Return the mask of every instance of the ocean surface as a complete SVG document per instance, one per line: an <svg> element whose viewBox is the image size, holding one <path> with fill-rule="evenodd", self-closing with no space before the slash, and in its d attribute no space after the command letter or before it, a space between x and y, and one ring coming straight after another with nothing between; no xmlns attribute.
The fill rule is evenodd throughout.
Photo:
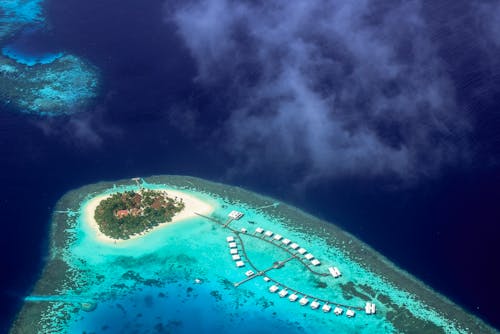
<svg viewBox="0 0 500 334"><path fill-rule="evenodd" d="M224 116L221 106L221 96L200 89L192 83L196 73L195 65L170 24L162 19L163 1L109 1L49 0L43 5L48 24L45 39L58 52L70 52L88 60L101 70L101 97L91 109L78 115L47 119L41 116L21 114L5 103L0 106L0 143L2 195L0 199L2 230L0 235L1 257L1 329L6 330L38 276L46 258L50 215L57 200L70 189L98 181L159 174L175 174L192 175L241 186L260 193L267 194L341 226L435 289L500 329L500 291L497 280L500 236L498 224L500 220L500 172L498 156L500 152L499 71L487 73L481 67L481 56L470 47L476 42L465 38L459 46L452 39L440 53L449 61L460 97L475 121L471 144L473 153L469 164L446 167L435 177L409 185L399 186L384 178L351 177L308 185L294 183L301 170L274 170L269 168L240 174L230 169L233 158L220 148L222 143L208 142L209 129L217 128ZM199 121L205 126L196 129L196 135L190 137L169 115L170 105L183 105L188 100L190 107L203 106ZM447 16L446 6L426 9ZM450 38L447 34L438 32L436 38ZM493 86L493 90L482 90L487 82ZM230 97L224 96L225 103L230 103Z"/></svg>

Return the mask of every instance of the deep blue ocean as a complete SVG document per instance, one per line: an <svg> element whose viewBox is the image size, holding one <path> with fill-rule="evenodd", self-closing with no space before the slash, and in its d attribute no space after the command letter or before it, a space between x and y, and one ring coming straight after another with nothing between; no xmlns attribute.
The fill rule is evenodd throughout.
<svg viewBox="0 0 500 334"><path fill-rule="evenodd" d="M83 57L99 68L101 75L101 95L90 110L77 115L47 119L41 116L21 114L2 105L0 112L1 195L0 199L1 225L1 329L7 329L42 268L47 251L47 237L52 207L64 193L79 186L100 181L159 174L185 174L237 185L280 199L339 225L369 244L398 265L494 326L500 329L500 290L498 283L500 248L500 67L494 71L483 69L481 54L474 49L475 41L472 37L459 43L437 27L435 38L444 40L440 54L447 62L461 103L468 111L475 124L470 141L472 155L469 164L446 166L435 176L401 186L387 178L354 176L301 186L293 183L302 172L300 168L289 170L265 168L240 174L229 171L233 159L211 135L225 117L222 105L232 103L223 90L207 91L195 84L196 66L171 23L163 21L163 1L110 0L106 1L49 0L45 8L48 24L43 35L33 34L37 42L41 39L57 52L64 51ZM203 108L196 135L188 135L178 126L174 126L168 112L171 105L186 105ZM444 5L425 9L443 21L449 14ZM68 129L80 129L82 134L71 136ZM37 44L26 35L20 43Z"/></svg>

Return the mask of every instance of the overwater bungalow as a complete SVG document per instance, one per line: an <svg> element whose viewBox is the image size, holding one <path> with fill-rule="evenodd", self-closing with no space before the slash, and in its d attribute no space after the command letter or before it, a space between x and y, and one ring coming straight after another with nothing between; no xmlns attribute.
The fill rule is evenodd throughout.
<svg viewBox="0 0 500 334"><path fill-rule="evenodd" d="M349 309L346 311L346 316L351 318L355 316L355 312L353 310Z"/></svg>
<svg viewBox="0 0 500 334"><path fill-rule="evenodd" d="M263 279L265 282L269 282L270 280L270 278L266 276L264 276Z"/></svg>
<svg viewBox="0 0 500 334"><path fill-rule="evenodd" d="M305 255L305 257L307 260L311 260L315 257L310 253L309 253Z"/></svg>
<svg viewBox="0 0 500 334"><path fill-rule="evenodd" d="M245 266L244 262L242 261L237 261L236 264L237 267L241 267Z"/></svg>
<svg viewBox="0 0 500 334"><path fill-rule="evenodd" d="M328 269L331 275L335 278L337 278L341 276L341 274L338 268L336 267L329 267Z"/></svg>
<svg viewBox="0 0 500 334"><path fill-rule="evenodd" d="M299 301L300 305L303 306L307 305L309 303L309 299L305 298L307 297L306 296L302 297Z"/></svg>
<svg viewBox="0 0 500 334"><path fill-rule="evenodd" d="M287 289L283 289L279 292L279 296L282 298L288 295L288 293Z"/></svg>
<svg viewBox="0 0 500 334"><path fill-rule="evenodd" d="M343 309L337 306L337 307L334 308L334 314L337 315L341 315L343 313Z"/></svg>
<svg viewBox="0 0 500 334"><path fill-rule="evenodd" d="M253 276L255 273L251 270L249 270L245 272L245 275L248 277Z"/></svg>
<svg viewBox="0 0 500 334"><path fill-rule="evenodd" d="M282 243L287 246L291 243L291 240L285 238L285 239L282 240Z"/></svg>
<svg viewBox="0 0 500 334"><path fill-rule="evenodd" d="M325 303L322 308L322 311L326 313L330 312L331 308L331 306L327 303Z"/></svg>
<svg viewBox="0 0 500 334"><path fill-rule="evenodd" d="M273 239L278 241L282 239L282 236L278 234L275 234L273 238Z"/></svg>
<svg viewBox="0 0 500 334"><path fill-rule="evenodd" d="M269 287L269 291L272 293L274 293L279 290L279 287L276 285L271 285L273 286Z"/></svg>
<svg viewBox="0 0 500 334"><path fill-rule="evenodd" d="M320 303L316 300L314 300L310 305L311 309L315 310L316 309L320 306Z"/></svg>
<svg viewBox="0 0 500 334"><path fill-rule="evenodd" d="M230 248L236 248L237 246L236 242L230 242L229 245Z"/></svg>
<svg viewBox="0 0 500 334"><path fill-rule="evenodd" d="M270 237L273 235L273 232L268 230L268 231L265 232L265 236Z"/></svg>
<svg viewBox="0 0 500 334"><path fill-rule="evenodd" d="M235 248L231 248L230 250L230 254L233 255L237 254L238 252L239 251Z"/></svg>
<svg viewBox="0 0 500 334"><path fill-rule="evenodd" d="M256 228L255 232L258 233L263 233L264 231L261 227L257 227L259 228Z"/></svg>
<svg viewBox="0 0 500 334"><path fill-rule="evenodd" d="M321 264L321 262L319 260L315 259L314 258L311 262L311 264L314 264L312 265L317 266Z"/></svg>
<svg viewBox="0 0 500 334"><path fill-rule="evenodd" d="M236 254L234 255L232 255L232 259L235 261L237 261L241 259L240 255Z"/></svg>
<svg viewBox="0 0 500 334"><path fill-rule="evenodd" d="M241 228L240 232L241 230L241 233L247 233L247 229L245 228Z"/></svg>
<svg viewBox="0 0 500 334"><path fill-rule="evenodd" d="M376 312L376 307L374 303L368 302L367 301L365 308L365 310L366 314L370 315L371 314L375 314Z"/></svg>
<svg viewBox="0 0 500 334"><path fill-rule="evenodd" d="M234 242L234 237L232 236L228 236L226 239L226 240L229 244L229 242Z"/></svg>
<svg viewBox="0 0 500 334"><path fill-rule="evenodd" d="M292 243L290 246L291 248L295 250L299 248L299 245L296 243Z"/></svg>
<svg viewBox="0 0 500 334"><path fill-rule="evenodd" d="M299 248L298 251L298 253L302 255L306 253L308 251L304 248Z"/></svg>
<svg viewBox="0 0 500 334"><path fill-rule="evenodd" d="M287 298L292 302L294 302L298 299L298 295L294 293L292 294Z"/></svg>
<svg viewBox="0 0 500 334"><path fill-rule="evenodd" d="M243 217L244 214L238 211L234 210L232 211L228 214L228 217L234 220L238 220L242 217Z"/></svg>

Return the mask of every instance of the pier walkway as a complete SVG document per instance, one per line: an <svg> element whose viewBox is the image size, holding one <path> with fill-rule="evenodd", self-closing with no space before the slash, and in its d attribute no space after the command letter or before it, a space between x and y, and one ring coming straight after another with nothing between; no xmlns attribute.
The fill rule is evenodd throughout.
<svg viewBox="0 0 500 334"><path fill-rule="evenodd" d="M299 294L319 302L327 304L354 310L363 311L365 307L347 305L311 295L290 287L266 275L266 273L274 269L280 269L288 262L292 260L297 260L307 269L312 273L316 275L325 277L331 275L328 273L322 273L315 270L301 258L286 247L280 243L273 242L274 239L268 239L255 233L254 234L244 233L230 227L229 224L234 220L230 218L224 223L221 222L211 217L196 213L199 216L209 220L229 230L234 233L241 247L241 251L244 258L251 268L255 270L256 273L251 276L246 278L239 282L234 283L234 286L237 287L257 277L265 277L270 281L274 283L278 286L294 293ZM277 261L270 267L264 270L261 270L254 265L248 256L245 247L244 242L241 237L241 234L261 240L271 244L290 254L290 257L282 261Z"/></svg>

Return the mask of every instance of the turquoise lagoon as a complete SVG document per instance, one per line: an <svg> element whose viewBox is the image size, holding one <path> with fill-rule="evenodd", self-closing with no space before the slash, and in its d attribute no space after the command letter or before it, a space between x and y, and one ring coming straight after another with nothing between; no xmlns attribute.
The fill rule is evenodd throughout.
<svg viewBox="0 0 500 334"><path fill-rule="evenodd" d="M239 188L183 176L159 176L142 179L142 186L151 189L163 188L181 190L213 205L215 209L209 218L199 217L169 225L138 238L116 243L101 243L83 219L83 208L94 196L139 188L132 180L98 183L69 192L56 204L51 232L50 257L32 293L26 300L11 329L11 333L221 333L236 331L240 333L275 333L283 330L289 333L312 333L321 331L327 333L496 333L492 328L397 268L369 247L332 224L321 221L293 207ZM246 278L245 272L251 268L248 262L241 268L237 268L230 255L226 237L234 234L218 223L225 223L230 210L242 211L244 218L231 222L230 227L236 230L246 228L249 232L239 234L252 263L261 270L291 256L281 248L252 236L257 227L272 231L292 240L315 255L322 263L313 270L327 274L329 265L338 267L343 275L335 280L331 275L320 276L312 273L295 258L281 268L271 270L265 275L289 287L315 297L350 306L357 312L354 318L347 318L345 312L340 316L322 312L321 307L315 310L269 292L270 283L259 276L237 287L233 284ZM356 307L363 308L367 300L377 304L377 314L369 315Z"/></svg>

